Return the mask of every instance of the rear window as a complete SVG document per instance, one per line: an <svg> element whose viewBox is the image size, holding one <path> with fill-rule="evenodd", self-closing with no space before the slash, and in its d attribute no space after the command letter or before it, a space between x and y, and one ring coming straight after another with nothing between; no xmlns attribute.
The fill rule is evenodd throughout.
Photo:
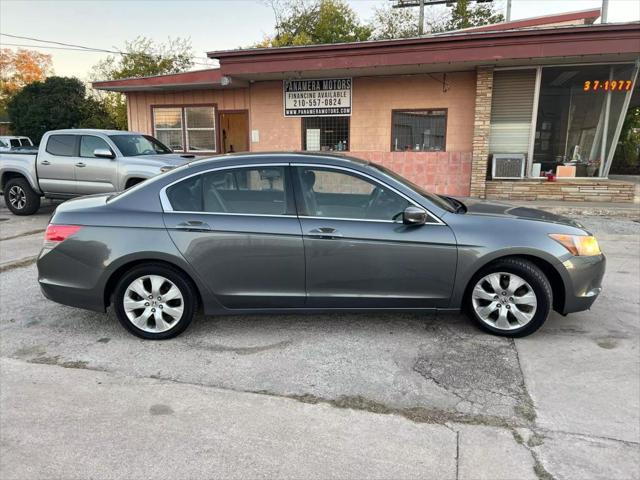
<svg viewBox="0 0 640 480"><path fill-rule="evenodd" d="M203 211L202 175L198 175L186 179L178 183L167 188L166 194L171 205L175 211L192 212L199 212Z"/></svg>
<svg viewBox="0 0 640 480"><path fill-rule="evenodd" d="M76 156L76 142L77 136L73 135L51 135L47 143L46 152L53 155L62 156Z"/></svg>

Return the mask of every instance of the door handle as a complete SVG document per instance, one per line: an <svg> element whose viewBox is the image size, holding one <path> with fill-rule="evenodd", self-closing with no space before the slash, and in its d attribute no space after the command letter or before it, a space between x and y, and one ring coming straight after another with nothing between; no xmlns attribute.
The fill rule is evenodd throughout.
<svg viewBox="0 0 640 480"><path fill-rule="evenodd" d="M43 165L49 165L51 164L48 160L44 160L40 163Z"/></svg>
<svg viewBox="0 0 640 480"><path fill-rule="evenodd" d="M83 162L79 162L75 164L75 166L80 167L84 167L87 165Z"/></svg>
<svg viewBox="0 0 640 480"><path fill-rule="evenodd" d="M211 226L204 222L196 220L190 220L177 224L175 228L180 230L193 231L208 231L212 230Z"/></svg>
<svg viewBox="0 0 640 480"><path fill-rule="evenodd" d="M308 232L308 236L319 238L328 239L332 239L339 238L343 236L340 232L333 228L329 227L322 227L313 229Z"/></svg>

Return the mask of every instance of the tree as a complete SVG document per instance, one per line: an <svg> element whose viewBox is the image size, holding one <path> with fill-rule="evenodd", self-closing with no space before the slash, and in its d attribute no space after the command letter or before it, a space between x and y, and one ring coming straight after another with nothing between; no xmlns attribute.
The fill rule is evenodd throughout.
<svg viewBox="0 0 640 480"><path fill-rule="evenodd" d="M640 107L630 107L624 121L615 153L611 173L630 174L636 175L640 174Z"/></svg>
<svg viewBox="0 0 640 480"><path fill-rule="evenodd" d="M370 40L372 27L361 23L356 14L344 0L271 0L267 2L273 9L276 19L276 32L274 36L266 38L254 46L261 47L276 47L300 45L336 43Z"/></svg>
<svg viewBox="0 0 640 480"><path fill-rule="evenodd" d="M65 128L114 128L115 126L103 104L94 98L87 96L85 85L77 78L60 77L52 76L43 81L37 81L29 84L11 98L8 104L7 109L15 131L22 135L28 136L35 142L39 142L43 134L49 130Z"/></svg>
<svg viewBox="0 0 640 480"><path fill-rule="evenodd" d="M484 25L492 24L504 21L504 17L501 13L497 13L493 2L485 3L477 3L472 0L457 0L456 2L447 4L450 10L450 17L439 25L433 25L431 29L433 33L455 30Z"/></svg>
<svg viewBox="0 0 640 480"><path fill-rule="evenodd" d="M374 10L374 15L371 22L373 30L373 37L376 39L391 39L412 37L419 36L418 25L419 22L417 9L409 8L392 8L392 5L387 5L381 8L377 7Z"/></svg>
<svg viewBox="0 0 640 480"><path fill-rule="evenodd" d="M111 55L93 67L91 75L92 80L112 80L128 78L135 78L158 75L177 73L189 70L193 65L193 52L190 40L177 38L169 40L165 43L157 43L145 37L138 37L130 42L126 42L122 55ZM118 128L127 129L126 101L124 95L114 92L98 94L115 120Z"/></svg>
<svg viewBox="0 0 640 480"><path fill-rule="evenodd" d="M6 48L0 51L0 111L4 111L9 100L19 91L25 86L33 82L44 80L51 71L52 60L50 55L40 53L36 51L23 49L14 50Z"/></svg>

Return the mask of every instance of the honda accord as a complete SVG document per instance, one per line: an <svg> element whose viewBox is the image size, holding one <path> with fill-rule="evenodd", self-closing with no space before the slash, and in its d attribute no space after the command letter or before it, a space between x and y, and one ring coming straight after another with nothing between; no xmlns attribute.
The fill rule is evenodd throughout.
<svg viewBox="0 0 640 480"><path fill-rule="evenodd" d="M101 194L79 198L60 205L52 216L37 264L41 289L46 297L62 304L103 312L111 305L122 325L130 332L145 339L167 339L184 332L198 309L209 315L297 312L364 311L465 311L485 332L512 337L527 336L542 326L552 309L563 315L588 309L599 295L606 262L595 238L575 221L535 209L434 195L380 165L338 155L290 153L224 155L183 165L118 194Z"/></svg>

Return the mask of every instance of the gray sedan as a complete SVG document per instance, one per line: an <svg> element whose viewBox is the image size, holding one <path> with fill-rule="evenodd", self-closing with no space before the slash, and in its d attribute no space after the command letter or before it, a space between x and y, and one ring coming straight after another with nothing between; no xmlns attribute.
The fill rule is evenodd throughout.
<svg viewBox="0 0 640 480"><path fill-rule="evenodd" d="M588 309L600 293L606 263L595 238L575 221L533 209L471 200L464 203L454 198L433 195L381 166L346 157L316 154L265 153L223 156L184 165L118 194L101 194L71 200L58 207L47 229L44 246L37 263L41 290L52 301L102 312L112 304L121 324L134 335L149 339L166 339L184 332L199 308L207 315L260 313L350 311L467 311L476 324L490 333L514 337L528 335L542 326L552 309L564 314Z"/></svg>

